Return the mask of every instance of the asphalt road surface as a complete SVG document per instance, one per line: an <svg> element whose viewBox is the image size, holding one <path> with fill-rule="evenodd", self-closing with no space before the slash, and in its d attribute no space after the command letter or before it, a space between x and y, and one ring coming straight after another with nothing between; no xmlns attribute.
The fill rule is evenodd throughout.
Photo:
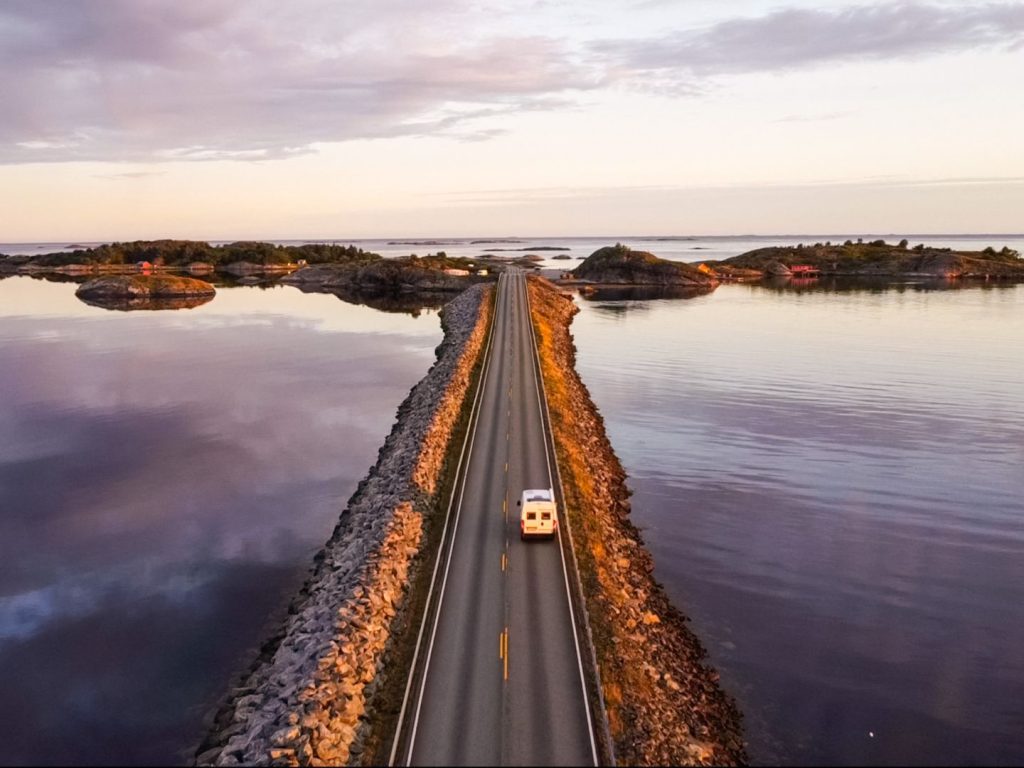
<svg viewBox="0 0 1024 768"><path fill-rule="evenodd" d="M557 540L520 541L517 500L524 488L552 488L554 471L549 462L524 274L512 269L499 278L493 328L475 422L466 453L461 490L449 520L449 534L443 543L433 604L439 606L425 630L399 745L398 762L421 765L592 765L597 762L561 548Z"/></svg>

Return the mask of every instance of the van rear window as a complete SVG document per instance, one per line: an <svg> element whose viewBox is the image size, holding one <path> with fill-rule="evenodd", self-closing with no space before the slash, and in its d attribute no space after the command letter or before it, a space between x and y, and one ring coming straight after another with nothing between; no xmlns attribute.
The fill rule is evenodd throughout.
<svg viewBox="0 0 1024 768"><path fill-rule="evenodd" d="M530 520L536 520L536 513L534 512L528 512L527 515L527 519Z"/></svg>
<svg viewBox="0 0 1024 768"><path fill-rule="evenodd" d="M543 512L541 518L543 520L550 520L552 515L548 512Z"/></svg>

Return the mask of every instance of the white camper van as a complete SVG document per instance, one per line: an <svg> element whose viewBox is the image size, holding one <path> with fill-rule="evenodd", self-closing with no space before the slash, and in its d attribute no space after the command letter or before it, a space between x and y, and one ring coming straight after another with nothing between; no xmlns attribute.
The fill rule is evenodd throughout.
<svg viewBox="0 0 1024 768"><path fill-rule="evenodd" d="M526 539L536 537L554 538L557 532L558 524L555 499L552 489L528 489L523 491L522 496L518 504L521 508L520 518L521 538Z"/></svg>

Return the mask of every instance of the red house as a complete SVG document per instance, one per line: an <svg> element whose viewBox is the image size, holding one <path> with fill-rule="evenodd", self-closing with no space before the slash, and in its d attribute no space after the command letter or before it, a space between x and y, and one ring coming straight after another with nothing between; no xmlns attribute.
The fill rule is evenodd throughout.
<svg viewBox="0 0 1024 768"><path fill-rule="evenodd" d="M789 268L792 275L797 276L807 276L818 275L820 272L819 268L808 265L794 265Z"/></svg>

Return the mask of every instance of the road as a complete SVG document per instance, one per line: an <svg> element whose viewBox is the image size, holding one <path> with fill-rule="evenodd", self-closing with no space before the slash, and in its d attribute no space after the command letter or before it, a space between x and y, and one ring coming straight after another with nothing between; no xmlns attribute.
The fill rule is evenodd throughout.
<svg viewBox="0 0 1024 768"><path fill-rule="evenodd" d="M523 488L547 488L555 485L544 424L524 273L511 269L499 278L492 334L482 374L481 389L439 563L429 620L425 621L416 671L410 679L407 708L396 744L396 763L421 765L595 765L597 760L560 541L520 541L517 501Z"/></svg>

